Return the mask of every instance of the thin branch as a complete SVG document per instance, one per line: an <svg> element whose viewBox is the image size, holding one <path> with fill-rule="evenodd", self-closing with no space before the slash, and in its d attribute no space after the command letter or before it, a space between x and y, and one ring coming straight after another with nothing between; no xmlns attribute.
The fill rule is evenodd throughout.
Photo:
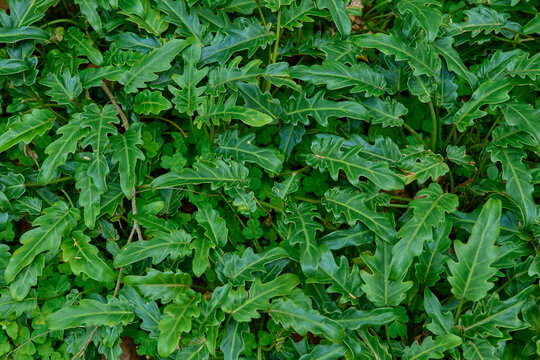
<svg viewBox="0 0 540 360"><path fill-rule="evenodd" d="M78 358L83 355L87 347L91 341L93 337L97 331L98 330L98 326L95 326L94 329L87 340L82 347L80 351L76 353L72 360L74 360Z"/></svg>
<svg viewBox="0 0 540 360"><path fill-rule="evenodd" d="M122 123L123 126L126 131L129 129L129 122L125 114L119 105L117 101L105 82L102 83L102 88L105 92L115 107L120 116Z"/></svg>

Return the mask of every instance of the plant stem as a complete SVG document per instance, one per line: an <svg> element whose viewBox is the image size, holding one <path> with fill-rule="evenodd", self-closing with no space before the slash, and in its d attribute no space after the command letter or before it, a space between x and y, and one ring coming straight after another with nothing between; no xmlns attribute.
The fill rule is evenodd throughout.
<svg viewBox="0 0 540 360"><path fill-rule="evenodd" d="M255 0L255 1L257 5L260 16L264 26L265 28L267 25L266 20L265 20L263 12L261 7L260 4L259 0Z"/></svg>
<svg viewBox="0 0 540 360"><path fill-rule="evenodd" d="M304 197L298 196L294 195L296 196L293 196L295 199L310 203L317 204L321 203L321 201L319 200L312 199Z"/></svg>
<svg viewBox="0 0 540 360"><path fill-rule="evenodd" d="M409 202L410 201L414 200L415 199L411 198L399 196L388 194L391 199L405 201Z"/></svg>
<svg viewBox="0 0 540 360"><path fill-rule="evenodd" d="M391 342L391 338L390 337L388 324L386 324L385 327L385 334L389 347L391 353L392 359L395 358L395 353Z"/></svg>
<svg viewBox="0 0 540 360"><path fill-rule="evenodd" d="M461 298L460 302L457 309L454 321L455 324L457 324L459 318L464 302L465 299L463 298Z"/></svg>
<svg viewBox="0 0 540 360"><path fill-rule="evenodd" d="M427 145L418 133L411 127L408 124L404 123L403 122L403 127L413 135L426 149L429 148Z"/></svg>
<svg viewBox="0 0 540 360"><path fill-rule="evenodd" d="M274 63L277 61L277 57L279 45L279 42L281 34L281 7L278 11L277 18L276 38L276 40L273 55L272 59L272 63Z"/></svg>
<svg viewBox="0 0 540 360"><path fill-rule="evenodd" d="M432 103L431 98L428 104L430 113L432 121L432 128L433 126L432 132L433 130L431 141L431 149L434 153L436 151L438 134L438 130L439 126L438 121L433 104Z"/></svg>
<svg viewBox="0 0 540 360"><path fill-rule="evenodd" d="M74 178L70 176L65 176L67 177L63 177L56 179L52 180L48 183L46 185L42 185L37 183L30 183L24 184L26 188L39 187L43 187L54 184L66 181L73 180Z"/></svg>

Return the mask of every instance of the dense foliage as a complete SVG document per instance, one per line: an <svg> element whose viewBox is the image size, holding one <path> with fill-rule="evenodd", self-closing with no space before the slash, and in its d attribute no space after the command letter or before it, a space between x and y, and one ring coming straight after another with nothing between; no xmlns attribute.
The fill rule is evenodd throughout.
<svg viewBox="0 0 540 360"><path fill-rule="evenodd" d="M385 1L303 0L14 0L0 3L0 130L0 359L116 359L134 345L138 354L152 359L366 359L537 359L540 355L539 248L540 116L538 93L540 70L538 0L407 0Z"/></svg>

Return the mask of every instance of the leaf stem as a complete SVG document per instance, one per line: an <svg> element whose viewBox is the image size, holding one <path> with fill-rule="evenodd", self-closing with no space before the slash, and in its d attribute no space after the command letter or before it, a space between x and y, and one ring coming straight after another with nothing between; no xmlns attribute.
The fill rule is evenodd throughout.
<svg viewBox="0 0 540 360"><path fill-rule="evenodd" d="M294 195L293 197L298 200L299 200L310 203L317 204L321 203L321 201L319 200L312 199L300 196L298 196Z"/></svg>
<svg viewBox="0 0 540 360"><path fill-rule="evenodd" d="M454 323L457 324L460 314L461 313L464 302L464 300L466 299L462 298L461 299L458 306L455 316Z"/></svg>
<svg viewBox="0 0 540 360"><path fill-rule="evenodd" d="M271 63L275 63L277 60L278 51L280 38L281 34L281 7L278 11L277 18L276 38L276 40L273 55Z"/></svg>
<svg viewBox="0 0 540 360"><path fill-rule="evenodd" d="M67 181L73 180L74 178L70 176L65 176L67 177L63 177L56 179L52 180L48 183L45 185L41 185L38 183L27 183L23 185L27 188L38 187L43 187L54 184L62 182Z"/></svg>

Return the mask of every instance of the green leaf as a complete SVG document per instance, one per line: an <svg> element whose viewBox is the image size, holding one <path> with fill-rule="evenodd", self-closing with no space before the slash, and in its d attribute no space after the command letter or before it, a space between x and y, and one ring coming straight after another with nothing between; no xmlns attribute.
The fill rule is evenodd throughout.
<svg viewBox="0 0 540 360"><path fill-rule="evenodd" d="M127 20L128 20L138 25L138 27L143 29L153 34L158 35L167 30L168 26L161 18L159 11L153 8L149 0L118 0L118 7L122 10L120 13L127 16Z"/></svg>
<svg viewBox="0 0 540 360"><path fill-rule="evenodd" d="M117 128L113 125L119 123L116 110L112 104L106 105L102 108L95 104L91 104L84 107L84 111L81 116L81 127L86 128L90 128L90 131L81 143L82 147L91 146L94 152L93 157L88 168L87 174L91 176L96 186L101 190L106 190L106 177L109 171L107 160L104 154L105 148L109 142L109 134L117 135Z"/></svg>
<svg viewBox="0 0 540 360"><path fill-rule="evenodd" d="M41 136L51 129L54 124L55 116L49 109L34 109L31 113L26 114L22 117L21 121L15 122L10 125L8 130L0 135L0 152L3 152L21 142L28 144L37 136Z"/></svg>
<svg viewBox="0 0 540 360"><path fill-rule="evenodd" d="M205 42L206 26L202 25L201 24L196 10L189 12L184 1L160 0L156 2L159 10L167 14L167 16L163 19L171 24L181 27L176 30L176 31L186 38L193 36L197 39L197 41L204 44Z"/></svg>
<svg viewBox="0 0 540 360"><path fill-rule="evenodd" d="M17 275L10 285L10 292L12 296L13 300L18 301L24 300L30 291L32 287L36 285L38 281L38 277L40 277L45 266L45 258L43 254L39 254L30 265L25 267Z"/></svg>
<svg viewBox="0 0 540 360"><path fill-rule="evenodd" d="M90 243L90 237L86 236L82 231L77 230L77 231L72 232L71 236L67 237L61 245L62 253L62 258L64 261L69 262L70 267L74 274L78 275L82 273L99 282L113 282L116 278L114 273L110 267L98 256L98 248Z"/></svg>
<svg viewBox="0 0 540 360"><path fill-rule="evenodd" d="M289 194L296 192L299 188L300 177L297 173L293 172L290 176L287 177L282 183L274 182L274 186L272 189L272 195L281 199L284 200L288 197Z"/></svg>
<svg viewBox="0 0 540 360"><path fill-rule="evenodd" d="M540 74L540 54L537 53L529 58L529 53L521 51L519 56L514 57L508 65L508 73L512 76L518 76L522 78L528 77L532 80L535 80Z"/></svg>
<svg viewBox="0 0 540 360"><path fill-rule="evenodd" d="M450 35L457 35L466 32L470 32L473 37L477 36L483 32L488 35L491 32L499 33L504 26L506 26L508 14L498 12L497 10L487 7L479 6L469 10L463 10L464 14L469 18L465 21L460 23L452 23L450 29Z"/></svg>
<svg viewBox="0 0 540 360"><path fill-rule="evenodd" d="M424 291L424 298L423 302L425 311L431 319L430 323L426 325L426 328L434 334L440 336L447 334L454 333L455 331L454 323L454 319L451 312L444 312L442 306L437 298L427 287Z"/></svg>
<svg viewBox="0 0 540 360"><path fill-rule="evenodd" d="M347 347L341 344L327 344L329 345L317 344L310 353L305 355L300 358L300 360L307 360L311 359L326 360L333 360L342 359L347 351Z"/></svg>
<svg viewBox="0 0 540 360"><path fill-rule="evenodd" d="M353 185L358 186L360 183L359 178L364 177L370 180L377 186L387 190L398 189L403 187L403 181L389 169L388 163L380 161L376 162L367 160L359 156L360 147L354 147L343 153L341 149L345 140L341 138L323 138L312 142L311 149L313 154L309 154L307 160L308 164L320 170L328 169L333 180L337 180L341 169L346 174L347 178Z"/></svg>
<svg viewBox="0 0 540 360"><path fill-rule="evenodd" d="M69 47L74 49L79 54L88 57L91 63L98 65L103 65L103 57L101 53L94 45L93 41L84 37L84 35L78 28L74 27L70 27L66 33L64 33L67 39Z"/></svg>
<svg viewBox="0 0 540 360"><path fill-rule="evenodd" d="M77 165L77 169L75 174L76 182L76 187L80 192L79 201L79 205L84 208L83 216L85 224L88 228L93 229L97 218L99 215L101 209L100 202L100 198L103 193L96 185L92 177L87 175L88 169L89 167L87 163L82 163Z"/></svg>
<svg viewBox="0 0 540 360"><path fill-rule="evenodd" d="M506 191L519 207L525 228L534 222L537 216L537 205L533 198L534 187L532 183L532 176L530 171L527 166L523 164L522 160L526 157L526 153L522 150L509 147L505 148L490 146L489 149L492 161L501 163L503 172L502 177L506 183Z"/></svg>
<svg viewBox="0 0 540 360"><path fill-rule="evenodd" d="M49 40L49 36L47 32L39 28L30 26L20 26L18 27L4 26L0 28L0 43L13 43L24 40L32 40L45 41Z"/></svg>
<svg viewBox="0 0 540 360"><path fill-rule="evenodd" d="M358 310L353 307L349 308L341 314L335 320L347 330L356 330L362 327L373 326L378 326L388 324L396 319L396 314L392 308L379 308L367 311L363 310Z"/></svg>
<svg viewBox="0 0 540 360"><path fill-rule="evenodd" d="M505 78L495 82L483 82L475 91L472 95L470 100L465 103L451 118L451 123L455 125L458 131L463 132L470 126L474 124L475 119L485 116L486 112L479 109L484 105L491 104L498 104L504 102L509 99L509 92L515 84L510 78Z"/></svg>
<svg viewBox="0 0 540 360"><path fill-rule="evenodd" d="M333 90L354 87L348 91L354 93L365 92L367 96L379 96L385 93L386 83L383 75L377 72L365 63L359 63L352 66L348 66L342 63L328 60L322 65L314 65L310 66L298 65L291 68L290 73L292 77L298 78L304 81L308 81L316 85L325 85L329 90Z"/></svg>
<svg viewBox="0 0 540 360"><path fill-rule="evenodd" d="M453 146L448 146L446 150L448 159L454 163L463 167L468 170L474 170L474 161L472 157L466 154L466 148L462 146L461 147Z"/></svg>
<svg viewBox="0 0 540 360"><path fill-rule="evenodd" d="M252 144L252 143L255 138L255 134L248 134L240 138L239 137L239 131L229 131L222 134L218 137L216 151L226 159L231 158L240 163L250 162L254 163L271 172L278 173L282 170L282 164L275 150L258 147Z"/></svg>
<svg viewBox="0 0 540 360"><path fill-rule="evenodd" d="M464 358L468 360L497 360L498 358L495 354L496 348L489 343L489 341L482 339L475 339L464 342L462 346Z"/></svg>
<svg viewBox="0 0 540 360"><path fill-rule="evenodd" d="M196 87L208 73L208 66L198 70L197 65L201 57L201 44L195 43L181 53L184 60L184 69L182 75L175 74L171 77L177 85L180 86L180 90L170 85L168 87L169 91L175 96L172 101L175 105L175 109L182 113L186 113L191 116L203 100L201 96L206 90L206 86Z"/></svg>
<svg viewBox="0 0 540 360"><path fill-rule="evenodd" d="M367 297L374 305L379 307L392 306L397 306L405 299L406 291L412 287L413 283L410 281L403 282L402 279L391 279L389 274L390 272L390 264L392 259L391 254L391 245L376 238L376 251L374 255L370 256L362 256L362 258L371 271L371 274L363 270L359 273L365 283L361 288L365 293Z"/></svg>
<svg viewBox="0 0 540 360"><path fill-rule="evenodd" d="M435 232L433 236L429 238L424 246L424 251L419 256L418 262L415 266L415 272L418 282L428 287L433 286L440 278L440 274L446 270L444 266L449 258L449 257L446 253L451 244L451 241L448 237L452 228L452 223L447 219L445 223L435 228Z"/></svg>
<svg viewBox="0 0 540 360"><path fill-rule="evenodd" d="M331 251L325 247L321 247L321 257L315 274L306 281L309 283L315 283L330 284L332 285L325 290L329 293L338 293L343 295L343 299L340 299L340 303L351 301L351 302L355 303L362 294L360 281L359 270L357 266L353 265L350 271L347 258L345 256L341 256L339 265L337 264Z"/></svg>
<svg viewBox="0 0 540 360"><path fill-rule="evenodd" d="M239 355L244 348L245 344L243 333L248 332L249 328L248 324L243 322L238 322L231 320L229 324L224 337L221 342L220 347L224 355L224 360L235 360L239 358Z"/></svg>
<svg viewBox="0 0 540 360"><path fill-rule="evenodd" d="M95 31L100 32L102 31L102 25L101 18L97 10L98 8L98 2L94 1L86 0L74 0L75 4L79 5L81 13L84 14L89 23Z"/></svg>
<svg viewBox="0 0 540 360"><path fill-rule="evenodd" d="M0 62L0 76L11 75L19 73L26 71L30 69L29 65L26 61L15 59L1 59Z"/></svg>
<svg viewBox="0 0 540 360"><path fill-rule="evenodd" d="M145 158L144 154L140 151L137 145L141 145L144 143L141 139L140 133L131 129L122 134L111 137L111 147L114 152L112 156L112 162L114 163L118 162L119 164L120 185L127 198L132 198L134 188L136 181L136 167L137 159L144 160Z"/></svg>
<svg viewBox="0 0 540 360"><path fill-rule="evenodd" d="M334 188L327 191L321 201L328 211L332 211L336 219L341 222L345 220L351 227L359 221L366 225L372 231L381 238L390 243L394 243L397 235L392 221L387 217L368 208L364 203L367 196L366 194L357 194L337 188Z"/></svg>
<svg viewBox="0 0 540 360"><path fill-rule="evenodd" d="M201 60L206 63L216 62L225 63L231 57L234 52L248 50L248 58L251 58L258 48L265 49L267 45L273 41L275 37L273 33L269 31L266 27L262 26L259 21L253 19L239 18L233 25L233 27L222 29L214 38L209 46L205 46L202 52Z"/></svg>
<svg viewBox="0 0 540 360"><path fill-rule="evenodd" d="M269 313L273 320L282 324L283 328L293 328L299 335L306 336L308 331L316 335L321 335L334 342L339 342L345 337L345 333L342 327L335 321L323 316L317 311L312 309L310 300L302 295L293 297L286 300L278 299L273 301Z"/></svg>
<svg viewBox="0 0 540 360"><path fill-rule="evenodd" d="M273 297L289 295L292 291L300 282L297 276L292 274L284 274L271 281L263 284L260 279L256 279L247 292L242 286L235 292L231 292L227 301L223 304L222 308L226 313L230 313L233 319L239 322L248 322L261 316L258 311L267 310L271 307L269 301Z"/></svg>
<svg viewBox="0 0 540 360"><path fill-rule="evenodd" d="M472 337L476 335L485 336L501 337L505 334L498 328L517 329L523 328L525 324L518 317L528 297L534 290L532 285L514 296L504 301L499 301L499 295L496 293L491 296L484 306L480 305L475 308L474 311L469 311L460 317L460 324L464 332L467 337Z"/></svg>
<svg viewBox="0 0 540 360"><path fill-rule="evenodd" d="M432 45L423 41L417 41L415 47L409 45L403 37L396 32L392 32L390 36L382 33L370 34L366 34L355 36L352 41L357 47L373 48L377 49L387 55L394 55L396 60L403 60L408 61L410 65L414 70L413 75L417 76L422 75L434 76L441 67L441 61Z"/></svg>
<svg viewBox="0 0 540 360"><path fill-rule="evenodd" d="M219 125L221 119L229 123L232 120L240 120L245 124L254 127L260 127L271 123L274 121L272 117L262 112L243 106L239 106L235 105L236 101L236 95L231 95L225 102L220 98L216 101L209 98L204 98L202 102L201 106L198 110L199 115L195 118L194 123L200 129L204 123L209 126L212 124Z"/></svg>
<svg viewBox="0 0 540 360"><path fill-rule="evenodd" d="M4 277L7 283L11 282L20 271L26 266L30 265L34 260L36 256L43 252L49 251L55 253L60 247L62 237L66 236L76 225L78 220L80 219L79 210L75 208L69 208L68 205L62 202L56 202L50 207L44 210L42 215L34 220L32 224L34 228L24 233L19 240L22 246L13 252L8 265L4 273Z"/></svg>
<svg viewBox="0 0 540 360"><path fill-rule="evenodd" d="M438 30L442 23L442 16L439 9L442 5L438 0L430 0L426 1L422 0L403 0L399 2L398 8L401 14L411 13L417 21L419 26L425 31L429 42L433 42L437 36Z"/></svg>
<svg viewBox="0 0 540 360"><path fill-rule="evenodd" d="M473 301L477 301L485 297L488 291L495 285L488 280L496 273L496 269L492 268L491 264L495 259L498 253L498 248L494 245L499 235L500 228L501 206L500 200L490 199L485 204L482 209L481 213L473 227L472 232L466 245L458 240L454 240L454 247L457 257L458 262L452 261L447 262L452 275L447 278L452 287L450 291L459 299L465 299Z"/></svg>
<svg viewBox="0 0 540 360"><path fill-rule="evenodd" d="M324 99L324 91L319 91L308 100L307 94L300 95L292 100L288 101L285 106L283 117L286 122L297 125L299 122L309 126L309 116L314 119L322 126L328 126L328 118L349 118L363 120L368 119L368 112L360 103L349 101L336 102Z"/></svg>
<svg viewBox="0 0 540 360"><path fill-rule="evenodd" d="M416 341L409 347L405 348L403 359L410 360L415 360L440 359L444 357L444 352L457 346L462 343L462 339L456 335L450 334L445 334L434 340L429 336L423 340L421 345Z"/></svg>
<svg viewBox="0 0 540 360"><path fill-rule="evenodd" d="M454 49L452 45L455 40L451 37L443 37L435 40L433 47L437 53L443 57L449 70L453 72L460 77L464 78L469 84L472 90L477 88L478 79L477 76L472 73L465 65L461 59L459 53Z"/></svg>
<svg viewBox="0 0 540 360"><path fill-rule="evenodd" d="M217 189L222 187L231 188L239 184L244 184L248 182L248 170L242 165L238 163L230 161L228 163L222 160L215 160L210 166L204 163L195 163L192 168L187 168L179 173L169 173L156 178L152 183L152 189L160 189L193 184L211 184L211 189Z"/></svg>
<svg viewBox="0 0 540 360"><path fill-rule="evenodd" d="M307 203L300 203L300 204L287 207L285 211L287 215L285 218L284 223L290 227L287 235L287 239L291 245L300 244L300 262L303 272L308 275L315 273L321 258L321 253L317 243L316 236L317 231L322 231L323 227L314 219L321 217L316 211L316 207Z"/></svg>
<svg viewBox="0 0 540 360"><path fill-rule="evenodd" d="M283 248L277 247L271 249L258 254L254 254L252 248L248 247L240 258L239 254L227 253L224 255L223 259L219 261L216 271L220 280L225 283L228 282L236 286L244 285L245 281L254 281L256 277L252 274L255 272L265 271L265 265L271 262L288 257L287 253Z"/></svg>
<svg viewBox="0 0 540 360"><path fill-rule="evenodd" d="M379 98L369 98L365 99L360 99L360 103L368 110L369 117L372 124L380 124L383 126L389 126L393 127L402 125L403 121L402 117L408 113L408 109L402 104L394 100L390 100L384 101Z"/></svg>
<svg viewBox="0 0 540 360"><path fill-rule="evenodd" d="M173 259L181 258L191 254L192 248L191 242L192 240L191 236L183 230L176 230L169 233L158 233L150 240L133 242L123 247L114 258L114 266L117 268L131 264L142 260L151 257L153 264L160 264L165 258L170 256Z"/></svg>
<svg viewBox="0 0 540 360"><path fill-rule="evenodd" d="M13 314L18 317L23 313L28 312L32 310L37 307L37 299L34 295L37 293L29 294L32 296L27 297L23 300L19 301L13 299L8 289L0 289L0 310L3 315L7 317Z"/></svg>
<svg viewBox="0 0 540 360"><path fill-rule="evenodd" d="M297 1L293 1L291 5L285 8L282 8L282 28L287 29L292 31L295 28L302 28L304 24L314 22L314 20L311 16L315 13L315 2L312 0L301 0L299 5Z"/></svg>
<svg viewBox="0 0 540 360"><path fill-rule="evenodd" d="M433 183L427 188L417 192L417 198L409 203L409 208L413 210L414 216L399 230L398 235L399 241L392 247L391 277L396 279L401 278L406 274L414 258L421 254L425 242L430 241L433 237L433 229L437 227L444 222L446 213L452 213L457 209L459 202L457 195L443 192L442 188L437 183Z"/></svg>
<svg viewBox="0 0 540 360"><path fill-rule="evenodd" d="M121 300L114 298L109 298L107 303L96 300L88 299L84 299L80 301L79 305L74 305L65 307L53 313L46 318L46 323L49 329L54 330L62 330L82 326L114 326L120 324L126 325L133 320L133 306L125 300Z"/></svg>
<svg viewBox="0 0 540 360"><path fill-rule="evenodd" d="M133 111L139 114L149 115L150 114L158 115L162 111L170 109L172 105L159 91L151 91L147 89L143 91L136 94L135 99Z"/></svg>
<svg viewBox="0 0 540 360"><path fill-rule="evenodd" d="M144 56L131 67L129 71L125 72L119 79L119 82L124 85L125 91L129 93L137 92L139 88L146 88L146 82L155 80L159 77L155 73L166 71L171 67L171 63L180 51L188 45L185 41L177 39L172 39L152 52Z"/></svg>
<svg viewBox="0 0 540 360"><path fill-rule="evenodd" d="M536 109L530 104L515 102L506 102L506 103L499 105L504 115L505 120L508 124L528 133L536 140L536 144L540 146L540 128L535 120L540 117L540 110Z"/></svg>
<svg viewBox="0 0 540 360"><path fill-rule="evenodd" d="M81 93L83 89L80 81L78 75L71 77L69 70L65 70L61 75L58 73L50 73L40 81L41 84L51 89L45 91L45 94L51 97L53 101L61 105L72 104Z"/></svg>
<svg viewBox="0 0 540 360"><path fill-rule="evenodd" d="M169 302L177 296L185 294L191 290L189 286L193 283L188 273L167 271L161 272L152 268L148 270L147 275L143 276L129 275L124 278L124 283L135 288L146 298L153 300L160 299L164 303Z"/></svg>
<svg viewBox="0 0 540 360"><path fill-rule="evenodd" d="M198 210L195 216L196 220L201 227L205 229L205 235L212 243L215 246L223 247L227 244L228 230L225 219L214 209L207 203L200 203L202 204L197 204Z"/></svg>
<svg viewBox="0 0 540 360"><path fill-rule="evenodd" d="M317 0L316 3L318 8L323 9L328 9L337 28L343 37L350 35L352 27L350 19L346 9L345 4L342 0Z"/></svg>
<svg viewBox="0 0 540 360"><path fill-rule="evenodd" d="M59 128L56 132L57 134L61 134L61 136L49 144L45 150L45 153L49 155L42 164L38 177L38 184L45 185L51 181L58 167L66 162L68 155L76 152L78 146L78 142L88 134L89 129L85 128L81 128L80 121L80 116L76 116L67 124Z"/></svg>
<svg viewBox="0 0 540 360"><path fill-rule="evenodd" d="M180 337L184 332L188 332L191 330L192 322L192 318L199 316L200 312L198 304L201 300L201 294L191 291L191 292L178 296L173 304L166 306L164 310L165 316L160 320L159 325L160 334L158 340L158 351L159 355L164 357L169 355L177 348Z"/></svg>

